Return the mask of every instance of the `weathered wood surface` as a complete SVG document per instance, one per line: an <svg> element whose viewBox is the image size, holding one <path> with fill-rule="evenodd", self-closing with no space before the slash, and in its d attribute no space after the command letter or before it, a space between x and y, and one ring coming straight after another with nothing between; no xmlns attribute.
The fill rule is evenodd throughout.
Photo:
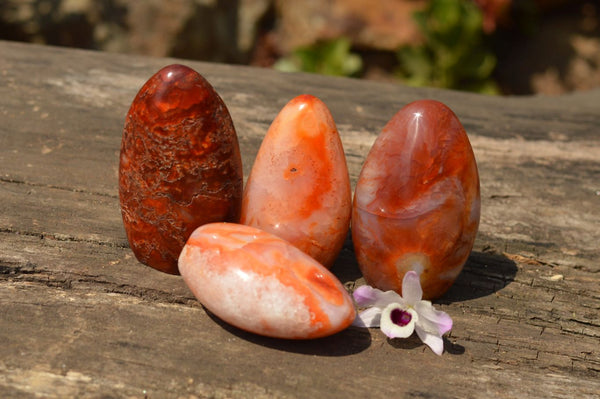
<svg viewBox="0 0 600 399"><path fill-rule="evenodd" d="M125 114L138 89L157 69L175 60L136 57L0 42L0 359L0 397L249 397L422 397L426 398L533 397L598 397L600 381L600 90L556 98L503 98L308 75L288 75L266 70L185 61L212 82L230 109L240 139L246 176L269 123L288 99L305 92L318 96L330 107L343 139L353 184L375 135L400 107L415 99L436 98L453 108L468 130L480 169L482 189L482 221L475 249L453 289L435 305L452 316L455 323L442 357L437 357L415 338L390 342L377 330L350 329L329 338L302 343L261 338L226 326L203 310L179 277L162 274L138 263L129 250L120 219L117 191L118 154ZM349 289L362 282L349 241L333 269Z"/></svg>

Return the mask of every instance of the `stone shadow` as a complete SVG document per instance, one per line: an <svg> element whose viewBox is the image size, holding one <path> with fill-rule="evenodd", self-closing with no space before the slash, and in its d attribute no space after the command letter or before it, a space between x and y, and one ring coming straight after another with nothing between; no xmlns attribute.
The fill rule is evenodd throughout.
<svg viewBox="0 0 600 399"><path fill-rule="evenodd" d="M349 232L342 249L335 262L332 266L330 270L344 285L348 286L348 284L353 286L355 281L363 277L359 267L358 262L353 247L352 238Z"/></svg>
<svg viewBox="0 0 600 399"><path fill-rule="evenodd" d="M434 302L446 304L478 298L490 295L500 290L513 281L517 271L517 267L515 262L504 256L495 252L483 252L473 251L470 255L462 271L450 289L439 299Z"/></svg>
<svg viewBox="0 0 600 399"><path fill-rule="evenodd" d="M421 347L424 349L428 347L423 343L415 332L414 334L407 338L397 338L393 339L387 338L387 343L391 346L397 349L409 350ZM461 355L465 353L465 349L462 345L455 343L451 342L448 338L444 337L444 352L453 355Z"/></svg>
<svg viewBox="0 0 600 399"><path fill-rule="evenodd" d="M517 271L517 267L514 261L494 251L484 251L472 251L463 269L450 289L440 298L434 302L447 304L487 296L500 290L513 281ZM342 250L330 271L351 291L355 286L365 284L354 252L350 234L349 234ZM359 278L363 282L358 282Z"/></svg>
<svg viewBox="0 0 600 399"><path fill-rule="evenodd" d="M316 339L300 340L273 338L259 335L242 330L227 323L218 318L205 308L205 310L212 319L225 330L241 339L248 341L261 346L281 351L308 355L327 356L335 357L338 356L346 356L359 353L367 349L371 344L371 335L369 329L353 327L352 326L340 332L330 336Z"/></svg>

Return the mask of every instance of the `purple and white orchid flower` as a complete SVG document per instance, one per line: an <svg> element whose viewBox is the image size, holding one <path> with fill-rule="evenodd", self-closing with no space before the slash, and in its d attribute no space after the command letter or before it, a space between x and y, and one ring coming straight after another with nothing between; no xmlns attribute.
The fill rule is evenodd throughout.
<svg viewBox="0 0 600 399"><path fill-rule="evenodd" d="M407 338L415 331L421 340L427 345L438 355L443 354L443 341L442 336L452 329L452 320L449 315L442 311L435 310L430 301L422 300L422 290L418 273L409 270L404 276L402 286L403 297L394 291L382 291L367 285L357 288L353 294L358 307L369 307L357 315L353 325L360 327L380 327L381 331L390 338Z"/></svg>

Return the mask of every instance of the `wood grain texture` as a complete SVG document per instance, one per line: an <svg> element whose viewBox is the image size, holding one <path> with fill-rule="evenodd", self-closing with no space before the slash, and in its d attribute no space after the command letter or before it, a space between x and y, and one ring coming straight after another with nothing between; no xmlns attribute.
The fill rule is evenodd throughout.
<svg viewBox="0 0 600 399"><path fill-rule="evenodd" d="M289 75L267 70L176 60L138 57L0 42L0 342L0 398L42 397L194 397L271 398L368 396L430 398L529 397L595 397L600 390L600 219L600 90L555 98L531 97L495 97L301 74ZM315 95L327 103L339 128L354 186L362 163L377 134L396 111L409 102L424 98L438 99L453 109L467 130L479 165L482 195L482 219L475 248L457 282L435 305L451 315L455 323L442 357L437 357L415 338L390 342L377 330L349 329L329 338L300 342L261 338L227 326L201 308L179 276L166 275L138 263L128 247L119 212L117 189L118 155L125 115L140 86L159 68L175 61L184 63L204 75L226 102L238 132L246 178L262 139L274 117L287 101L303 92ZM362 282L349 238L332 270L349 289Z"/></svg>

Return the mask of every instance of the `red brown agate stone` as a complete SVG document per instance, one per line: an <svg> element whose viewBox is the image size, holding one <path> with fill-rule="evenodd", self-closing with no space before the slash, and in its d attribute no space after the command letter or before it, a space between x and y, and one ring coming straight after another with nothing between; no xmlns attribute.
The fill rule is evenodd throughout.
<svg viewBox="0 0 600 399"><path fill-rule="evenodd" d="M456 116L448 107L438 101L422 100L407 105L396 114L383 129L368 155L356 185L352 219L352 233L355 250L362 273L369 284L383 290L394 290L400 293L405 272L413 270L419 274L424 298L429 299L438 298L448 290L462 269L474 244L480 217L480 188L476 161L465 130Z"/></svg>
<svg viewBox="0 0 600 399"><path fill-rule="evenodd" d="M131 248L140 262L167 273L178 274L177 259L187 239L198 226L212 222L237 222L240 215L243 175L239 146L233 123L225 104L210 84L197 72L183 65L170 65L160 70L146 82L135 98L127 115L121 146L119 173L119 190L121 210L125 229Z"/></svg>

